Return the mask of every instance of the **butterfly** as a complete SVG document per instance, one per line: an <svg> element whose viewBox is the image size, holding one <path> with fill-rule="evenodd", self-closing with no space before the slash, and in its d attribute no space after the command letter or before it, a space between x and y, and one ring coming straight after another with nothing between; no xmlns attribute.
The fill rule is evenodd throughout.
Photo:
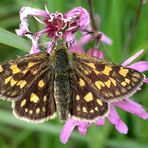
<svg viewBox="0 0 148 148"><path fill-rule="evenodd" d="M24 120L28 122L39 123L55 118L58 115L60 119L64 121L70 118L75 118L79 120L84 120L90 122L94 122L100 117L106 117L109 111L110 103L121 100L134 94L140 87L143 84L144 76L143 74L133 69L111 63L99 58L92 57L86 54L75 53L71 53L67 47L63 42L59 42L54 48L50 54L46 52L42 52L17 58L17 59L4 62L0 64L0 95L1 99L7 100L12 102L12 106L14 115L20 119Z"/></svg>

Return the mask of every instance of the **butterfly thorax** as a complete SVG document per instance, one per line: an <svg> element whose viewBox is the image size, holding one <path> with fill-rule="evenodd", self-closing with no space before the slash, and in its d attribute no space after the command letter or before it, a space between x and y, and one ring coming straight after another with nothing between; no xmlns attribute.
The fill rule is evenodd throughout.
<svg viewBox="0 0 148 148"><path fill-rule="evenodd" d="M55 55L54 68L56 74L60 74L64 72L65 71L67 71L70 67L69 61L67 53L64 49L58 49L60 50L56 51Z"/></svg>

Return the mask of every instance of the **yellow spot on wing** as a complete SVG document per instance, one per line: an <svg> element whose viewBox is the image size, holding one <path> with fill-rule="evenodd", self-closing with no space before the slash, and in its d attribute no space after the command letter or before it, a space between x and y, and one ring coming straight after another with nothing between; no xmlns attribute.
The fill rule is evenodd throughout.
<svg viewBox="0 0 148 148"><path fill-rule="evenodd" d="M130 82L131 81L127 78L125 78L125 82L129 84Z"/></svg>
<svg viewBox="0 0 148 148"><path fill-rule="evenodd" d="M101 81L96 81L95 84L98 89L101 90L101 87L105 87L105 84Z"/></svg>
<svg viewBox="0 0 148 148"><path fill-rule="evenodd" d="M3 70L3 68L1 64L0 66L0 72L4 71Z"/></svg>
<svg viewBox="0 0 148 148"><path fill-rule="evenodd" d="M100 74L100 72L96 70L92 70L96 73L95 74L99 75L97 74Z"/></svg>
<svg viewBox="0 0 148 148"><path fill-rule="evenodd" d="M111 97L115 96L110 92L108 92L109 96Z"/></svg>
<svg viewBox="0 0 148 148"><path fill-rule="evenodd" d="M125 88L121 88L121 92L124 93L126 93L127 92Z"/></svg>
<svg viewBox="0 0 148 148"><path fill-rule="evenodd" d="M115 95L118 95L116 96L120 95L120 92L118 90L115 90Z"/></svg>
<svg viewBox="0 0 148 148"><path fill-rule="evenodd" d="M122 87L123 86L126 86L126 82L122 81L124 82L121 82Z"/></svg>
<svg viewBox="0 0 148 148"><path fill-rule="evenodd" d="M26 103L26 99L22 100L22 101L20 106L23 107Z"/></svg>
<svg viewBox="0 0 148 148"><path fill-rule="evenodd" d="M116 84L116 80L112 78L110 78L110 79L114 86L118 85Z"/></svg>
<svg viewBox="0 0 148 148"><path fill-rule="evenodd" d="M10 81L11 86L13 86L18 82L16 81L12 78Z"/></svg>
<svg viewBox="0 0 148 148"><path fill-rule="evenodd" d="M5 79L5 84L6 84L11 80L12 76L9 76L9 77Z"/></svg>
<svg viewBox="0 0 148 148"><path fill-rule="evenodd" d="M45 84L44 81L43 80L43 79L39 81L38 85L41 89Z"/></svg>
<svg viewBox="0 0 148 148"><path fill-rule="evenodd" d="M36 64L35 62L29 62L27 68L29 68Z"/></svg>
<svg viewBox="0 0 148 148"><path fill-rule="evenodd" d="M46 94L43 98L43 101L46 102L47 101L47 97Z"/></svg>
<svg viewBox="0 0 148 148"><path fill-rule="evenodd" d="M39 101L39 97L34 93L32 93L30 99L31 102L37 103Z"/></svg>
<svg viewBox="0 0 148 148"><path fill-rule="evenodd" d="M28 69L25 70L21 72L24 74L25 75L28 71Z"/></svg>
<svg viewBox="0 0 148 148"><path fill-rule="evenodd" d="M101 72L104 73L102 74L109 75L110 71L112 71L112 68L108 66L105 66L105 69Z"/></svg>
<svg viewBox="0 0 148 148"><path fill-rule="evenodd" d="M134 77L140 78L141 76L139 73L135 72L133 74Z"/></svg>
<svg viewBox="0 0 148 148"><path fill-rule="evenodd" d="M87 75L91 73L92 72L87 71L89 70L84 70L84 73Z"/></svg>
<svg viewBox="0 0 148 148"><path fill-rule="evenodd" d="M101 86L98 80L97 82L96 80L95 84L98 89L101 90Z"/></svg>
<svg viewBox="0 0 148 148"><path fill-rule="evenodd" d="M110 97L108 93L105 91L106 92L102 92L104 96L108 98L109 97Z"/></svg>
<svg viewBox="0 0 148 148"><path fill-rule="evenodd" d="M94 110L92 109L91 108L90 113L94 113Z"/></svg>
<svg viewBox="0 0 148 148"><path fill-rule="evenodd" d="M21 89L28 83L24 80L20 80L17 84L18 87L19 85Z"/></svg>
<svg viewBox="0 0 148 148"><path fill-rule="evenodd" d="M131 89L131 86L128 86L127 89Z"/></svg>
<svg viewBox="0 0 148 148"><path fill-rule="evenodd" d="M29 113L32 114L33 114L33 110L30 110Z"/></svg>
<svg viewBox="0 0 148 148"><path fill-rule="evenodd" d="M28 112L28 108L25 108L25 112Z"/></svg>
<svg viewBox="0 0 148 148"><path fill-rule="evenodd" d="M102 81L98 81L102 87L105 87L105 85Z"/></svg>
<svg viewBox="0 0 148 148"><path fill-rule="evenodd" d="M87 65L94 69L96 69L95 65L93 64L95 63L87 63Z"/></svg>
<svg viewBox="0 0 148 148"><path fill-rule="evenodd" d="M84 97L84 100L87 102L89 102L93 100L93 96L91 92L87 93Z"/></svg>
<svg viewBox="0 0 148 148"><path fill-rule="evenodd" d="M36 111L37 114L40 113L40 108L37 108Z"/></svg>
<svg viewBox="0 0 148 148"><path fill-rule="evenodd" d="M80 111L81 110L79 106L77 107L77 111Z"/></svg>
<svg viewBox="0 0 148 148"><path fill-rule="evenodd" d="M133 77L132 80L132 81L137 82L138 80L138 79Z"/></svg>
<svg viewBox="0 0 148 148"><path fill-rule="evenodd" d="M97 103L101 106L103 105L102 101L99 99L97 99Z"/></svg>
<svg viewBox="0 0 148 148"><path fill-rule="evenodd" d="M21 71L18 67L17 64L14 64L10 66L11 71L12 69L12 74L15 74L20 72Z"/></svg>
<svg viewBox="0 0 148 148"><path fill-rule="evenodd" d="M82 110L83 112L87 113L87 111L86 107L83 107Z"/></svg>
<svg viewBox="0 0 148 148"><path fill-rule="evenodd" d="M79 80L79 84L81 87L85 86L85 84L84 80L80 78Z"/></svg>
<svg viewBox="0 0 148 148"><path fill-rule="evenodd" d="M80 100L80 96L78 95L76 95L76 100Z"/></svg>
<svg viewBox="0 0 148 148"><path fill-rule="evenodd" d="M95 106L95 110L98 111L99 111L97 106L96 108Z"/></svg>
<svg viewBox="0 0 148 148"><path fill-rule="evenodd" d="M119 73L124 77L126 77L129 70L127 69L122 68L124 67L120 67Z"/></svg>
<svg viewBox="0 0 148 148"><path fill-rule="evenodd" d="M38 73L37 72L39 71L35 70L31 73L34 75Z"/></svg>
<svg viewBox="0 0 148 148"><path fill-rule="evenodd" d="M109 80L103 83L108 87L109 89L111 85L111 81Z"/></svg>
<svg viewBox="0 0 148 148"><path fill-rule="evenodd" d="M43 105L42 110L44 112L46 112L46 109Z"/></svg>

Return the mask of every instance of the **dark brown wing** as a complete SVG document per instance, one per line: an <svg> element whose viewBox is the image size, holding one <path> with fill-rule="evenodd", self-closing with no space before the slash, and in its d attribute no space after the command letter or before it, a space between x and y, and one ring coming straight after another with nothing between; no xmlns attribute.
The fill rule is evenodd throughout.
<svg viewBox="0 0 148 148"><path fill-rule="evenodd" d="M90 122L95 122L98 118L100 116L102 117L107 115L108 111L109 111L109 107L108 103L101 100L96 94L94 90L88 83L89 82L85 80L85 78L75 71L71 71L69 77L70 75L71 93L71 99L73 100L70 113L71 111L71 116L75 118L80 120L84 120Z"/></svg>
<svg viewBox="0 0 148 148"><path fill-rule="evenodd" d="M37 79L35 78L39 76L38 75L42 70L47 68L47 63L49 60L49 55L48 55L45 53L40 53L38 54L30 55L6 62L5 62L0 65L0 95L2 99L6 99L12 101L19 99L20 97L29 86L33 84L31 83Z"/></svg>
<svg viewBox="0 0 148 148"><path fill-rule="evenodd" d="M56 108L54 96L54 87L53 89L54 83L54 75L52 74L48 71L44 72L32 83L32 84L25 92L18 101L13 102L13 112L15 116L23 120L30 122L37 123L47 121L48 119L52 119L56 117Z"/></svg>
<svg viewBox="0 0 148 148"><path fill-rule="evenodd" d="M50 55L46 53L40 53L36 54L30 55L6 62L0 65L0 94L3 99L8 99L6 100L12 101L13 113L19 118L27 121L36 122L42 122L48 119L57 117L56 116L56 109L54 97L54 93L53 86L54 86L53 81L54 74L52 72L50 64Z"/></svg>
<svg viewBox="0 0 148 148"><path fill-rule="evenodd" d="M120 65L116 65L106 61L85 55L83 55L75 54L74 67L75 71L77 71L81 76L84 80L88 82L88 86L92 89L98 97L107 102L115 101L118 100L123 99L130 96L136 92L140 87L143 84L144 76L143 74L133 69L125 67Z"/></svg>

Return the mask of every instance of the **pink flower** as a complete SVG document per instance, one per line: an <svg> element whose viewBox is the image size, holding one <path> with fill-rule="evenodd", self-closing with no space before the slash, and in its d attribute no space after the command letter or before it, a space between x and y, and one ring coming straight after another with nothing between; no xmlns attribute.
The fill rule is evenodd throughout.
<svg viewBox="0 0 148 148"><path fill-rule="evenodd" d="M118 132L125 134L128 132L128 128L126 124L124 123L116 111L115 107L118 107L126 111L136 115L144 119L148 119L148 113L143 109L141 105L135 102L128 98L125 98L124 101L120 101L116 102L110 104L110 110L108 115L106 118L114 125ZM87 122L81 121L75 121L77 120L70 118L72 119L67 120L61 132L61 137L60 135L61 142L65 144L69 138L74 128L74 127L78 127L80 134L85 135L87 131L87 129L91 124ZM122 65L135 69L141 72L147 71L148 69L148 62L142 61L137 62L129 66L128 65L135 59L142 54L144 50L141 50L124 62ZM101 126L105 124L105 118L99 118L99 116L97 122L96 120L96 125ZM148 83L148 78L145 78L144 82L147 83Z"/></svg>
<svg viewBox="0 0 148 148"><path fill-rule="evenodd" d="M30 52L30 53L39 52L38 45L39 47L38 42L39 38L44 34L47 34L48 37L52 39L52 42L55 42L56 39L60 37L66 40L68 40L67 37L68 39L70 34L72 37L74 33L79 30L80 31L82 32L85 28L86 26L89 22L90 21L88 11L81 7L77 7L64 14L60 13L61 12L49 13L49 12L45 6L45 10L36 9L29 7L23 7L20 11L20 18L21 22L19 28L20 26L20 28L16 30L17 35L24 36L26 36L32 40L32 48ZM32 34L29 29L28 18L28 16L33 16L38 22L43 24L43 28L41 31L37 32L33 35ZM52 43L50 42L46 43L49 45ZM48 46L49 48L51 47L49 46ZM50 48L49 51L51 50Z"/></svg>
<svg viewBox="0 0 148 148"><path fill-rule="evenodd" d="M29 37L32 41L32 47L30 53L35 53L39 52L39 48L40 44L38 43L40 38L42 37L42 35L46 34L48 38L51 38L51 40L43 44L47 44L49 53L52 49L52 46L54 42L55 44L57 38L61 38L68 42L70 41L76 40L75 37L74 33L78 31L80 31L83 36L81 37L80 41L75 42L72 47L71 51L73 51L73 49L79 50L89 41L93 39L91 34L84 35L85 31L84 30L92 31L90 29L90 21L89 14L86 9L85 9L81 7L77 7L64 14L60 13L61 12L49 13L49 12L45 6L45 10L42 10L29 7L23 7L20 11L20 18L21 22L19 27L20 28L16 30L17 35ZM43 25L43 29L33 34L29 29L28 17L30 16L34 17L37 21ZM102 34L100 40L108 44L112 44L112 40L105 35L106 34L100 33ZM99 31L98 34L100 34Z"/></svg>

